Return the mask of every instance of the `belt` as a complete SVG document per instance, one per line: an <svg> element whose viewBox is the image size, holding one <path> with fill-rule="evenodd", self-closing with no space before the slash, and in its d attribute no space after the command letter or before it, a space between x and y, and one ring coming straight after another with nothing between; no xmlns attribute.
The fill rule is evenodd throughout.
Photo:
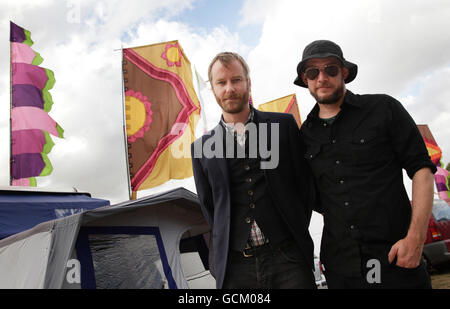
<svg viewBox="0 0 450 309"><path fill-rule="evenodd" d="M264 244L259 246L253 247L251 246L247 243L245 248L243 249L242 253L245 258L253 257L253 254L254 256L256 250L261 249L259 250L263 249L260 247L264 247L268 245L269 244Z"/></svg>
<svg viewBox="0 0 450 309"><path fill-rule="evenodd" d="M290 238L285 240L284 240L276 244L268 243L258 246L251 246L247 243L246 246L241 252L243 256L243 257L248 258L252 257L255 255L264 251L271 250L273 251L276 250L282 246L286 244L293 243L295 244L294 240Z"/></svg>

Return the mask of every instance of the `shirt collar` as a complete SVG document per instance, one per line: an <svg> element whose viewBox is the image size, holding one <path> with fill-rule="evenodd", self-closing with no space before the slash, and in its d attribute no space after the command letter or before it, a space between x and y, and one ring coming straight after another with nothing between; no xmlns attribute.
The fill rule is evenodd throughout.
<svg viewBox="0 0 450 309"><path fill-rule="evenodd" d="M341 108L344 109L348 106L352 106L360 108L362 107L362 103L361 100L357 100L355 94L348 90L346 90L346 93ZM306 118L310 118L319 119L318 114L319 116L319 111L320 107L319 106L317 102L311 111Z"/></svg>
<svg viewBox="0 0 450 309"><path fill-rule="evenodd" d="M230 124L225 122L223 116L224 115L221 115L220 124L225 128L227 132L233 133L234 131L234 124ZM254 122L254 118L255 112L253 107L251 105L250 108L250 113L245 123L245 125L246 125L251 122Z"/></svg>
<svg viewBox="0 0 450 309"><path fill-rule="evenodd" d="M357 99L356 95L351 92L352 91L347 90L346 93L343 104L344 103L345 104L353 105L352 106L360 108L363 106L363 102L362 101Z"/></svg>

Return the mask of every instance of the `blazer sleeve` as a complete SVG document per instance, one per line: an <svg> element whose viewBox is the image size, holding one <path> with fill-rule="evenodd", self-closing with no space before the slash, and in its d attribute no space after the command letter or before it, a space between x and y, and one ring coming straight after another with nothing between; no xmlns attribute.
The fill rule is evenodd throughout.
<svg viewBox="0 0 450 309"><path fill-rule="evenodd" d="M197 193L200 203L201 208L207 222L212 229L213 224L214 212L212 193L212 190L202 165L201 158L196 158L194 155L194 142L191 146L191 154L192 160L193 172ZM199 140L195 142L202 142Z"/></svg>
<svg viewBox="0 0 450 309"><path fill-rule="evenodd" d="M315 203L315 188L314 179L312 176L312 172L304 157L306 150L306 146L300 135L300 131L294 118L290 117L289 122L289 139L291 156L292 164L294 168L297 184L303 200L307 217L310 217Z"/></svg>

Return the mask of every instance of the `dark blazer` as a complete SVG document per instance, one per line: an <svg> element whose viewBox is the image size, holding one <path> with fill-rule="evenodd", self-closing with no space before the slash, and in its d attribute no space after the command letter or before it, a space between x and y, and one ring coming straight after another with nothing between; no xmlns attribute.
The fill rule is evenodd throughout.
<svg viewBox="0 0 450 309"><path fill-rule="evenodd" d="M279 135L278 139L279 151L279 160L277 168L264 170L270 193L276 207L287 226L300 247L304 258L313 270L313 243L308 230L311 216L314 192L313 178L304 158L305 147L300 138L298 126L291 114L263 112L254 110L259 123L267 123L268 132L267 139L269 144L266 148L271 150L270 139L272 130L271 124L279 124ZM223 130L220 123L216 128L196 140L191 146L191 150L195 182L198 195L203 213L212 230L210 249L210 271L215 278L217 289L222 287L225 275L229 247L230 225L230 192L228 170L225 154L222 158L207 158L203 154L200 158L198 150L202 149L207 141ZM211 140L206 145L210 148Z"/></svg>

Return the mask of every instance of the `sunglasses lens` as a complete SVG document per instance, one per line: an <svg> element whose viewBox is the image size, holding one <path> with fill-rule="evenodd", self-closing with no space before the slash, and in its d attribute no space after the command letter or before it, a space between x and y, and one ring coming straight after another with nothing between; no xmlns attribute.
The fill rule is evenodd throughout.
<svg viewBox="0 0 450 309"><path fill-rule="evenodd" d="M305 74L306 78L310 80L313 80L319 75L320 71L318 68L312 68L307 70L306 69Z"/></svg>
<svg viewBox="0 0 450 309"><path fill-rule="evenodd" d="M333 77L337 76L339 72L339 67L335 65L331 65L323 68L323 70L328 76ZM320 72L320 69L318 68L310 68L305 71L305 75L307 79L312 80L316 79Z"/></svg>
<svg viewBox="0 0 450 309"><path fill-rule="evenodd" d="M328 66L324 68L324 72L328 75L332 77L333 77L337 76L339 72L339 68L337 66L331 65L333 66Z"/></svg>

